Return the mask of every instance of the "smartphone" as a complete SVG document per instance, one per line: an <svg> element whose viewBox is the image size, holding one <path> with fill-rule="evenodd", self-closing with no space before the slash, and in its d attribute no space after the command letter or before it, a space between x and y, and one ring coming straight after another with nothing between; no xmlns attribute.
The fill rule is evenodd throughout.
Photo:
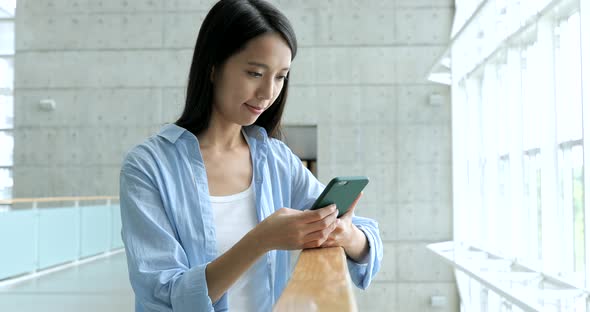
<svg viewBox="0 0 590 312"><path fill-rule="evenodd" d="M332 204L336 204L338 211L338 218L347 211L368 183L369 181L368 177L364 176L349 176L347 177L336 177L332 179L314 203L310 209L313 210L325 207Z"/></svg>

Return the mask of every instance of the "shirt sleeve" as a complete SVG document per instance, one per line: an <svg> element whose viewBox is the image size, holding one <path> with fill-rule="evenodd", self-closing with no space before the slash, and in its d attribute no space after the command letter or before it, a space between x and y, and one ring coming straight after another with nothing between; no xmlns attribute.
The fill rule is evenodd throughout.
<svg viewBox="0 0 590 312"><path fill-rule="evenodd" d="M376 221L368 218L353 216L352 223L360 229L366 236L369 246L369 251L367 257L358 263L347 257L349 273L354 284L361 289L366 289L379 270L383 256L383 244L379 232L378 225Z"/></svg>
<svg viewBox="0 0 590 312"><path fill-rule="evenodd" d="M362 289L366 289L379 270L383 255L383 244L379 232L378 223L374 220L368 218L353 216L352 223L360 229L364 233L367 238L369 246L369 252L366 258L358 263L348 258L348 267L351 279L356 286ZM300 159L290 151L287 147L291 161L292 181L292 199L291 197L292 208L301 210L310 208L321 193L325 187L302 163Z"/></svg>
<svg viewBox="0 0 590 312"><path fill-rule="evenodd" d="M120 201L122 224L122 237L125 247L131 284L136 296L136 301L147 311L214 311L213 305L208 294L205 270L208 263L190 266L187 256L174 231L162 203L160 194L149 175L145 171L130 163L127 158L122 168L120 175Z"/></svg>
<svg viewBox="0 0 590 312"><path fill-rule="evenodd" d="M299 158L287 147L285 146L288 155L287 155L291 168L291 206L290 208L302 210L309 209L324 189L325 187L303 164Z"/></svg>

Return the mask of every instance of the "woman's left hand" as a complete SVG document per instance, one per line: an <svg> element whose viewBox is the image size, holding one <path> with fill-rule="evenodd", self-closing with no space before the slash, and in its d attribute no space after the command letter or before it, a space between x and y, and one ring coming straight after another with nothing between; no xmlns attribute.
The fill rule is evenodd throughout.
<svg viewBox="0 0 590 312"><path fill-rule="evenodd" d="M336 221L336 226L324 243L319 247L343 247L347 255L354 260L358 262L361 259L368 253L368 242L364 233L352 223L352 219L356 205L362 195L362 192L352 204L345 214L339 217Z"/></svg>

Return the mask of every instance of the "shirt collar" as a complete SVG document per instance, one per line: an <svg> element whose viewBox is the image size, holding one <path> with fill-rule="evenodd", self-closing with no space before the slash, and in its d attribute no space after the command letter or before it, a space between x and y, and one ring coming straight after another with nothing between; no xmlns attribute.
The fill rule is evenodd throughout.
<svg viewBox="0 0 590 312"><path fill-rule="evenodd" d="M158 136L160 136L164 138L173 144L177 141L180 136L187 130L175 124L166 124L166 125L162 127L158 133Z"/></svg>
<svg viewBox="0 0 590 312"><path fill-rule="evenodd" d="M255 125L250 125L243 128L248 136L256 139L260 141L265 141L266 137L267 139L267 134L266 130L262 127Z"/></svg>
<svg viewBox="0 0 590 312"><path fill-rule="evenodd" d="M182 134L188 130L179 126L175 124L167 124L162 127L158 133L158 135L164 138L173 144L174 144ZM262 127L255 125L245 126L244 129L248 137L253 138L260 141L265 141L267 134L266 130Z"/></svg>

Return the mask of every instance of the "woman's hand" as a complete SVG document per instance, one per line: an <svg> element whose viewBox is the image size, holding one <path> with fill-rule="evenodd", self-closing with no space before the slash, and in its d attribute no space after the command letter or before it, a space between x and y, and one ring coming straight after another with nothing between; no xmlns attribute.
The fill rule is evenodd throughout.
<svg viewBox="0 0 590 312"><path fill-rule="evenodd" d="M321 246L322 247L335 247L339 246L343 247L348 256L357 262L360 262L368 254L369 247L367 239L364 233L352 223L352 219L356 205L362 195L362 192L352 204L349 208L346 213L336 220L336 226L329 236Z"/></svg>
<svg viewBox="0 0 590 312"><path fill-rule="evenodd" d="M280 209L262 221L226 252L207 265L206 272L208 291L211 300L215 302L248 270L264 253L270 250L280 249L285 250L318 247L324 242L336 226L337 211L335 206L329 206L320 209L303 211L285 208Z"/></svg>
<svg viewBox="0 0 590 312"><path fill-rule="evenodd" d="M336 227L337 213L338 213L334 204L326 207L315 210L307 210L303 211L287 208L281 208L258 224L251 232L257 239L259 246L265 251L278 249L285 250L312 248L321 246Z"/></svg>

